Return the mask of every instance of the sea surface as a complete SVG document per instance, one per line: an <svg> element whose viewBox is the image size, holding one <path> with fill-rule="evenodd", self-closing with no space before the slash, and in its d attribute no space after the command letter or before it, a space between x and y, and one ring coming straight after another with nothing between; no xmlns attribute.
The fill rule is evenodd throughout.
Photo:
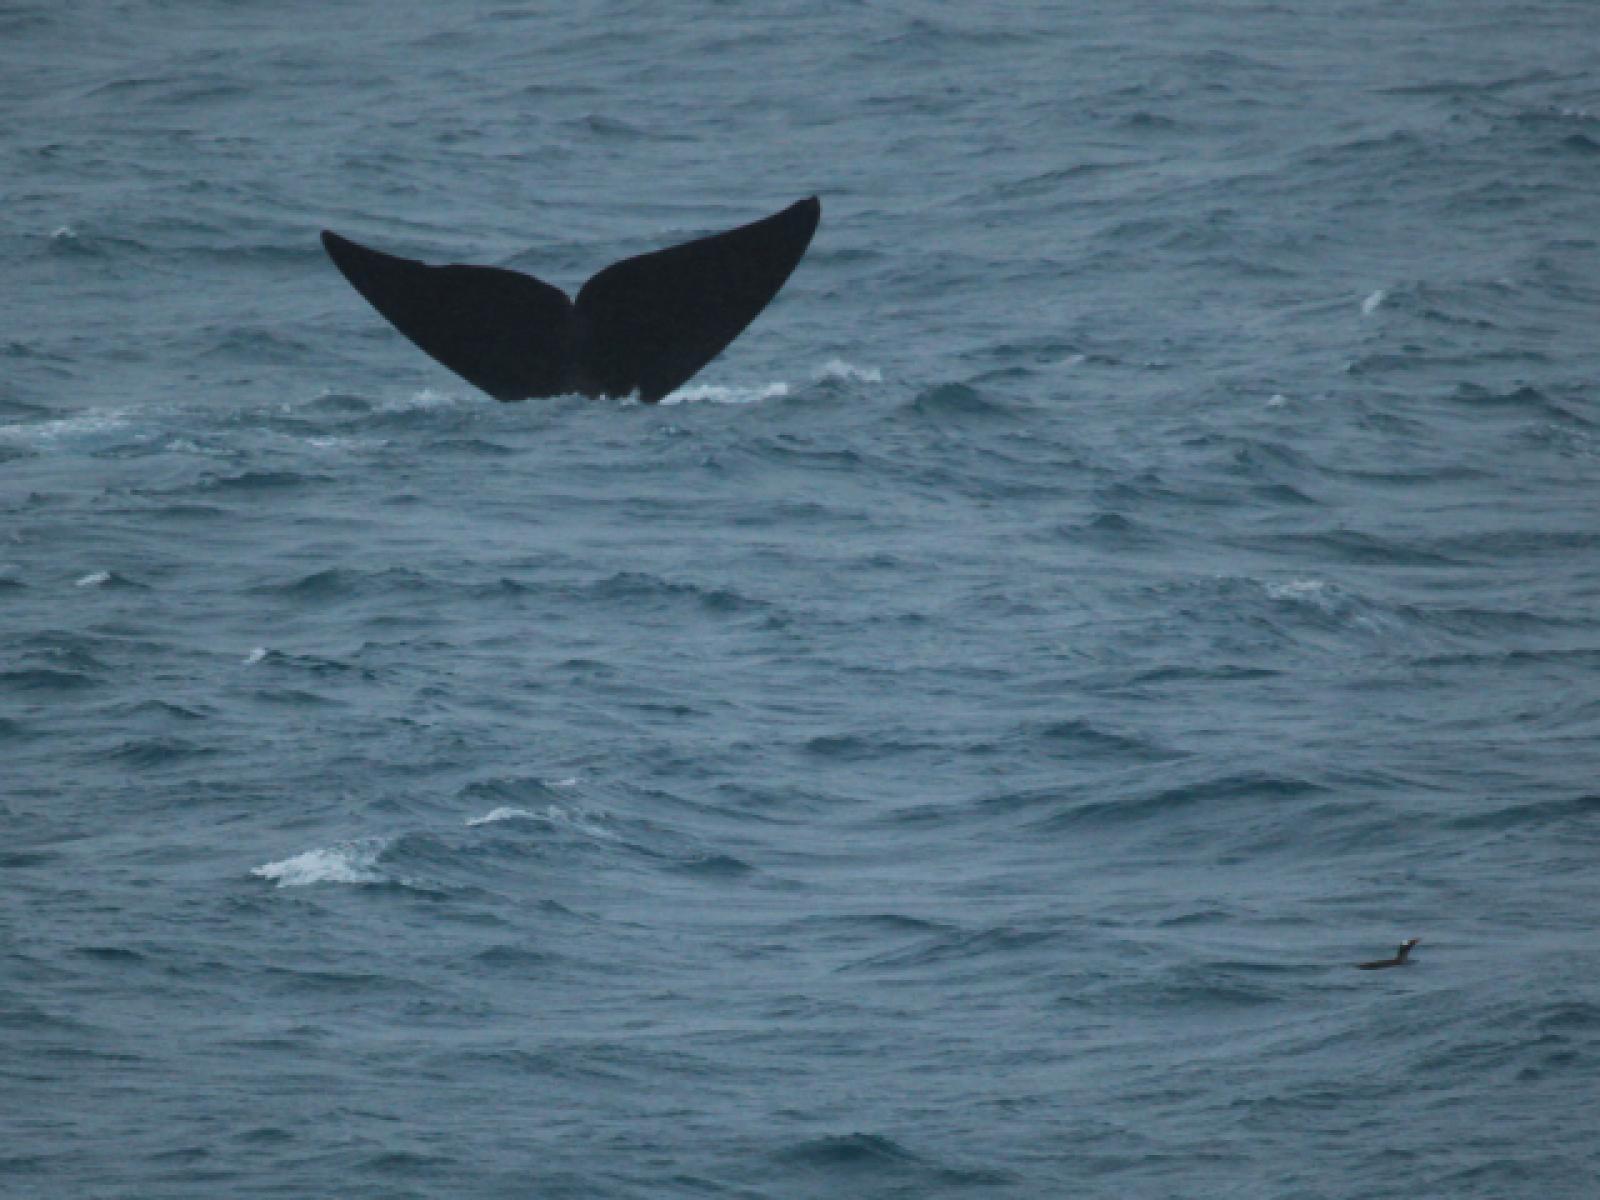
<svg viewBox="0 0 1600 1200"><path fill-rule="evenodd" d="M1112 3L281 3L11 0L0 7L0 1192L3 1198L928 1198L1593 1199L1600 1190L1600 32L1593 3L1467 0ZM573 291L606 263L756 219L817 193L821 229L785 291L730 350L661 406L570 397L501 406L419 353L349 289L318 246L322 228L413 258L511 266ZM1407 970L1352 970L1420 936Z"/></svg>

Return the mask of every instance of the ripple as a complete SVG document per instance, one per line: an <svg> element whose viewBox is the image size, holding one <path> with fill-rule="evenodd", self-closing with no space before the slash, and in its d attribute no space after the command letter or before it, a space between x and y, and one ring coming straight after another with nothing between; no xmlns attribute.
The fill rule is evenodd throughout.
<svg viewBox="0 0 1600 1200"><path fill-rule="evenodd" d="M158 768L177 764L216 753L213 748L179 738L137 738L123 741L110 751L109 758L126 766L137 768Z"/></svg>
<svg viewBox="0 0 1600 1200"><path fill-rule="evenodd" d="M1327 789L1306 779L1258 772L1245 772L1165 788L1151 793L1130 795L1124 798L1084 802L1056 801L1057 811L1038 822L1037 829L1065 830L1081 826L1112 827L1147 824L1203 809L1203 815L1214 815L1221 806L1252 805L1298 800L1325 793ZM1008 797L1003 796L989 803L1007 804Z"/></svg>
<svg viewBox="0 0 1600 1200"><path fill-rule="evenodd" d="M22 692L70 692L83 690L96 686L97 680L82 672L57 670L46 668L35 668L0 672L0 689Z"/></svg>

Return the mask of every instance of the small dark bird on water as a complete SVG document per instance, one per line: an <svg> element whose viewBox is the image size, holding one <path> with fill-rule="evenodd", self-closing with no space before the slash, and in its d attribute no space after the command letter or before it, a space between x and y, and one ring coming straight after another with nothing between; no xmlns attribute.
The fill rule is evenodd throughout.
<svg viewBox="0 0 1600 1200"><path fill-rule="evenodd" d="M1366 970L1374 970L1409 965L1408 957L1413 947L1420 942L1421 938L1411 938L1399 945L1396 955L1392 958L1367 962L1357 965L1357 969Z"/></svg>

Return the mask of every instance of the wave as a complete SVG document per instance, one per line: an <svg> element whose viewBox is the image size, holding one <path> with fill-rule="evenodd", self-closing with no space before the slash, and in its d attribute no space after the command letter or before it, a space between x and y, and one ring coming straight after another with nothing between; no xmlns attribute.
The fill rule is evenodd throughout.
<svg viewBox="0 0 1600 1200"><path fill-rule="evenodd" d="M303 654L296 655L264 647L256 647L241 661L242 665L257 666L262 664L305 671L318 676L336 676L363 670L355 664L332 658ZM364 676L370 673L362 672Z"/></svg>
<svg viewBox="0 0 1600 1200"><path fill-rule="evenodd" d="M968 384L949 381L920 391L903 407L903 411L921 418L936 421L1010 421L1016 416L1011 408Z"/></svg>
<svg viewBox="0 0 1600 1200"><path fill-rule="evenodd" d="M65 671L47 668L34 668L0 672L0 690L13 690L21 692L51 692L72 691L94 687L98 681L87 674L75 671Z"/></svg>
<svg viewBox="0 0 1600 1200"><path fill-rule="evenodd" d="M1004 793L985 802L1005 808L1045 804L1054 810L1033 825L1035 829L1059 831L1085 827L1114 828L1162 821L1198 808L1209 814L1224 807L1274 805L1291 800L1302 800L1327 793L1327 788L1306 778L1257 771L1249 771L1218 776L1108 800L1076 801L1054 789Z"/></svg>
<svg viewBox="0 0 1600 1200"><path fill-rule="evenodd" d="M440 392L427 388L398 396L389 396L378 402L373 411L381 414L404 415L452 410L474 402L475 398L452 392Z"/></svg>
<svg viewBox="0 0 1600 1200"><path fill-rule="evenodd" d="M1489 830L1494 831L1569 826L1575 834L1583 835L1591 829L1596 818L1600 816L1600 794L1585 793L1577 796L1507 805L1455 819L1452 823L1455 828L1473 831Z"/></svg>
<svg viewBox="0 0 1600 1200"><path fill-rule="evenodd" d="M865 935L925 935L952 936L960 931L949 922L916 917L892 912L822 915L803 917L790 923L793 929L809 937L820 933L824 937Z"/></svg>
<svg viewBox="0 0 1600 1200"><path fill-rule="evenodd" d="M840 358L833 358L824 363L814 376L817 381L832 381L875 384L883 382L883 374L879 368L858 366Z"/></svg>
<svg viewBox="0 0 1600 1200"><path fill-rule="evenodd" d="M204 474L191 486L195 490L206 492L242 492L251 493L269 491L290 490L316 484L332 483L331 477L322 474L289 470L276 471L260 470L249 470L232 475Z"/></svg>
<svg viewBox="0 0 1600 1200"><path fill-rule="evenodd" d="M129 411L120 409L91 410L72 416L0 425L0 438L37 447L102 439L108 435L120 434L128 428L133 418Z"/></svg>
<svg viewBox="0 0 1600 1200"><path fill-rule="evenodd" d="M1143 762L1172 757L1174 753L1145 738L1110 731L1084 719L1065 719L1026 725L1021 732L1023 737L1050 750L1054 754L1074 759L1093 758L1126 759Z"/></svg>
<svg viewBox="0 0 1600 1200"><path fill-rule="evenodd" d="M1122 549L1152 549L1158 547L1166 540L1165 536L1144 523L1117 512L1100 512L1081 522L1056 526L1050 531L1052 536L1107 548Z"/></svg>
<svg viewBox="0 0 1600 1200"><path fill-rule="evenodd" d="M147 585L141 584L117 572L106 570L99 570L74 579L74 586L81 588L99 588L137 590L142 591L149 590Z"/></svg>
<svg viewBox="0 0 1600 1200"><path fill-rule="evenodd" d="M590 598L611 601L621 601L633 606L644 600L668 601L693 600L710 613L763 612L771 607L766 602L725 587L706 587L696 584L671 581L649 573L637 571L620 571L583 589Z"/></svg>
<svg viewBox="0 0 1600 1200"><path fill-rule="evenodd" d="M184 739L166 737L126 739L106 755L111 760L134 768L158 768L214 754L216 749Z"/></svg>
<svg viewBox="0 0 1600 1200"><path fill-rule="evenodd" d="M852 1169L919 1164L923 1161L887 1136L858 1133L821 1137L801 1142L779 1152L778 1157L788 1161L823 1168L847 1167Z"/></svg>
<svg viewBox="0 0 1600 1200"><path fill-rule="evenodd" d="M915 1152L886 1135L856 1132L808 1138L773 1152L773 1158L784 1167L836 1178L835 1191L850 1195L860 1188L894 1187L893 1195L928 1195L946 1188L989 1188L1014 1184L1019 1180L1012 1172L997 1168L955 1166Z"/></svg>
<svg viewBox="0 0 1600 1200"><path fill-rule="evenodd" d="M127 965L144 963L148 960L145 955L129 947L117 946L87 945L73 948L74 954L108 964L123 964Z"/></svg>
<svg viewBox="0 0 1600 1200"><path fill-rule="evenodd" d="M156 717L164 721L175 721L186 724L208 720L206 713L168 701L153 699L134 702L125 711L132 715Z"/></svg>
<svg viewBox="0 0 1600 1200"><path fill-rule="evenodd" d="M679 132L648 128L642 125L600 113L592 113L580 118L574 119L566 123L582 135L605 139L650 142L681 142L694 140L692 136Z"/></svg>
<svg viewBox="0 0 1600 1200"><path fill-rule="evenodd" d="M814 735L804 742L805 751L820 757L847 762L869 761L887 756L894 756L943 747L943 742L913 741L849 733Z"/></svg>
<svg viewBox="0 0 1600 1200"><path fill-rule="evenodd" d="M12 718L0 716L0 742L28 740L39 735L34 729ZM0 815L6 815L4 809L0 806Z"/></svg>
<svg viewBox="0 0 1600 1200"><path fill-rule="evenodd" d="M1357 565L1420 567L1452 567L1465 565L1460 558L1440 553L1424 544L1343 528L1311 532L1253 535L1241 540L1246 544L1277 552L1287 557L1307 558L1322 564L1331 561Z"/></svg>
<svg viewBox="0 0 1600 1200"><path fill-rule="evenodd" d="M933 967L948 971L960 966L964 969L977 969L978 963L989 963L995 971L1016 970L1019 962L1041 948L1058 942L1068 935L1066 930L1019 929L1009 926L998 926L975 931L958 929L942 931L916 945L873 955L838 968L842 972L920 970Z"/></svg>
<svg viewBox="0 0 1600 1200"><path fill-rule="evenodd" d="M210 327L200 332L206 336L206 343L199 353L202 358L217 358L252 367L291 366L305 360L311 348L305 343L270 329L241 327Z"/></svg>
<svg viewBox="0 0 1600 1200"><path fill-rule="evenodd" d="M256 867L250 872L252 876L272 881L280 888L299 887L326 883L347 884L381 884L391 881L378 867L379 859L390 843L388 838L368 837L348 841L308 851L290 858Z"/></svg>
<svg viewBox="0 0 1600 1200"><path fill-rule="evenodd" d="M732 855L714 853L688 857L675 862L671 868L674 872L710 880L728 880L741 878L753 873L756 869L749 863Z"/></svg>
<svg viewBox="0 0 1600 1200"><path fill-rule="evenodd" d="M561 961L558 956L536 950L521 944L498 944L477 952L473 956L473 962L489 970L504 970L520 973L531 969L545 971Z"/></svg>
<svg viewBox="0 0 1600 1200"><path fill-rule="evenodd" d="M435 585L434 581L414 571L404 568L393 568L372 572L343 567L329 567L287 582L259 586L256 590L259 594L275 595L301 600L324 601L373 593L405 593L431 590Z"/></svg>
<svg viewBox="0 0 1600 1200"><path fill-rule="evenodd" d="M467 819L464 825L471 827L518 821L535 822L573 830L587 837L604 841L619 841L619 835L599 824L593 815L570 809L551 803L539 811L520 807L506 806L496 808L481 816Z"/></svg>
<svg viewBox="0 0 1600 1200"><path fill-rule="evenodd" d="M1327 965L1222 961L1191 961L1155 970L1153 974L1141 972L1135 979L1122 974L1093 983L1073 999L1075 1004L1091 1000L1096 1006L1109 1005L1121 1010L1191 1014L1240 1012L1282 1005L1288 997L1301 993L1308 982L1326 977Z"/></svg>
<svg viewBox="0 0 1600 1200"><path fill-rule="evenodd" d="M734 386L730 385L698 384L687 385L663 397L658 404L664 406L705 403L724 405L743 405L787 397L790 393L789 386L783 382L774 382L769 384Z"/></svg>

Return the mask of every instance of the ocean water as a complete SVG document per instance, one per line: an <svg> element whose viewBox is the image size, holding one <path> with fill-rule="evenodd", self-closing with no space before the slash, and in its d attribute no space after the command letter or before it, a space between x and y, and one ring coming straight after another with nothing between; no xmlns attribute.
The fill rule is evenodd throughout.
<svg viewBox="0 0 1600 1200"><path fill-rule="evenodd" d="M0 7L0 1130L0 1194L9 1197L1294 1197L1595 1197L1600 1170L1600 42L1589 2L868 3L270 4L18 0ZM352 293L317 245L324 226L398 254L517 267L571 290L607 262L761 217L813 192L825 208L814 246L776 302L726 354L662 406L569 398L500 406L419 354ZM1424 939L1406 971L1352 971L1411 935Z"/></svg>

